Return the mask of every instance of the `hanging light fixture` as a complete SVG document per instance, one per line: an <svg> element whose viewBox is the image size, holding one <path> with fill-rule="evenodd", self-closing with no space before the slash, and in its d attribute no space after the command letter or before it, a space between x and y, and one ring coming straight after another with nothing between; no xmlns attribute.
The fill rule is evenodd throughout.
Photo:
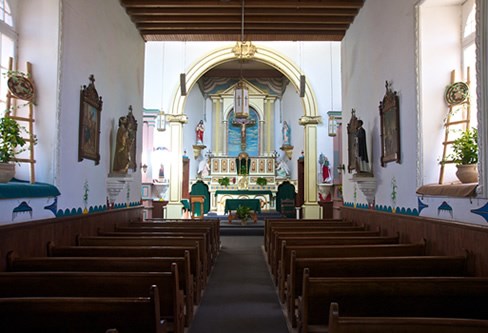
<svg viewBox="0 0 488 333"><path fill-rule="evenodd" d="M166 129L166 115L162 108L161 109L157 117L156 118L156 127L157 131L165 131Z"/></svg>
<svg viewBox="0 0 488 333"><path fill-rule="evenodd" d="M248 42L244 40L244 10L245 4L244 0L241 0L241 36L240 41L237 42L235 47L232 50L237 58L238 57L240 64L240 79L236 86L234 94L234 114L235 118L248 118L249 114L249 98L248 91L247 87L243 78L242 70L242 66L243 62L252 58L256 52L256 48L250 41Z"/></svg>

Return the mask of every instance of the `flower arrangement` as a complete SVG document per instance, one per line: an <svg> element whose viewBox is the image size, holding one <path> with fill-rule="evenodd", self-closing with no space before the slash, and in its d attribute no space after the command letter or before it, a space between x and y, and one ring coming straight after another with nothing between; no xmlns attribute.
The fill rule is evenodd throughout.
<svg viewBox="0 0 488 333"><path fill-rule="evenodd" d="M224 177L219 179L218 180L219 185L224 186L228 186L230 183L230 179L228 177Z"/></svg>
<svg viewBox="0 0 488 333"><path fill-rule="evenodd" d="M268 185L267 184L267 179L263 177L258 177L256 180L256 184L262 186Z"/></svg>
<svg viewBox="0 0 488 333"><path fill-rule="evenodd" d="M250 208L247 206L239 205L236 210L236 213L237 217L243 221L247 221L251 216L251 208Z"/></svg>

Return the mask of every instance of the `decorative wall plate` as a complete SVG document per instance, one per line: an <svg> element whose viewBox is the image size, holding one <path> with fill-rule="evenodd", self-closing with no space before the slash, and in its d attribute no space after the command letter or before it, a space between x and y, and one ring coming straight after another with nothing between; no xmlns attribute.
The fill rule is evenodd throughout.
<svg viewBox="0 0 488 333"><path fill-rule="evenodd" d="M31 81L26 77L22 75L11 75L7 81L7 83L10 93L15 97L23 100L30 101L34 98L35 90L33 85Z"/></svg>
<svg viewBox="0 0 488 333"><path fill-rule="evenodd" d="M469 86L464 82L457 82L452 84L447 88L445 96L446 102L450 105L457 105L465 102L467 99L469 95Z"/></svg>

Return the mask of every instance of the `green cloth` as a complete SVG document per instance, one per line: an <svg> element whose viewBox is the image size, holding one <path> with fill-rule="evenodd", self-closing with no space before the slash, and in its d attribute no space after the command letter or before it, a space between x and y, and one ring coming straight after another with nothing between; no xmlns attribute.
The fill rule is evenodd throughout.
<svg viewBox="0 0 488 333"><path fill-rule="evenodd" d="M295 194L295 189L294 185L287 181L284 181L278 188L276 199L276 209L278 212L282 212L282 206L281 204L282 200L288 199L291 200L295 200L296 192ZM293 217L294 212L291 210L286 212L286 216L289 217Z"/></svg>
<svg viewBox="0 0 488 333"><path fill-rule="evenodd" d="M61 194L57 188L53 185L45 183L41 183L37 182L32 184L30 182L26 181L19 180L14 178L14 179L7 183L0 183L0 199L28 198L56 197Z"/></svg>
<svg viewBox="0 0 488 333"><path fill-rule="evenodd" d="M257 212L261 212L261 207L260 200L258 199L226 199L224 211L226 214L233 210L238 210L236 209L240 206L245 206L249 207L252 211Z"/></svg>
<svg viewBox="0 0 488 333"><path fill-rule="evenodd" d="M197 181L194 185L193 183L191 190L190 195L202 195L205 197L204 206L204 212L205 214L209 212L210 210L210 193L208 189L208 185L206 184L202 181ZM195 206L195 215L197 216L201 216L201 208L199 204Z"/></svg>

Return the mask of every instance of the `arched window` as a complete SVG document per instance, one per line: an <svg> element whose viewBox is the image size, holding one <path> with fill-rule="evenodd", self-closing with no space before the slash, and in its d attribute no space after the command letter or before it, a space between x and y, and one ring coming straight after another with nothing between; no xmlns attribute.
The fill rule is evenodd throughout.
<svg viewBox="0 0 488 333"><path fill-rule="evenodd" d="M6 84L7 78L5 74L8 70L10 56L15 59L17 36L14 24L13 15L10 4L7 0L0 0L0 75L0 109L2 112L2 116L6 105L6 97L8 89Z"/></svg>

